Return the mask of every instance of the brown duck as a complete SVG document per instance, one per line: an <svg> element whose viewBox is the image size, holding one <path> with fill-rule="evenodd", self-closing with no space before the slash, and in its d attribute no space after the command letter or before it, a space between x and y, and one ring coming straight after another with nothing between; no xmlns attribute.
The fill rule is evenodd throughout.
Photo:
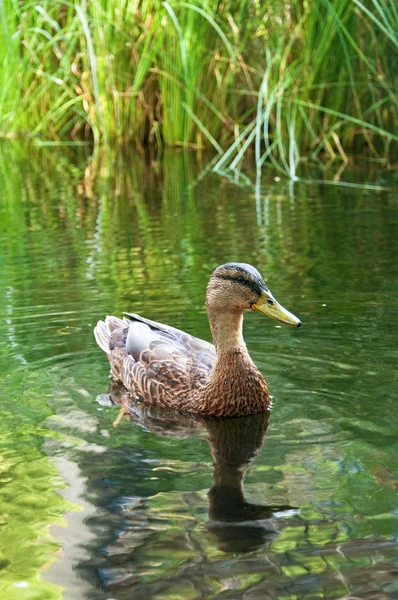
<svg viewBox="0 0 398 600"><path fill-rule="evenodd" d="M228 263L217 268L212 274L207 288L206 299L207 312L213 339L214 345L174 328L128 313L126 318L122 319L112 316L98 322L94 330L96 341L108 356L113 378L122 383L135 400L205 417L235 417L257 414L267 409L271 403L266 381L250 357L242 335L243 313L248 310L258 311L280 322L300 327L300 320L281 306L275 299L267 287L258 271L250 265L242 263Z"/></svg>

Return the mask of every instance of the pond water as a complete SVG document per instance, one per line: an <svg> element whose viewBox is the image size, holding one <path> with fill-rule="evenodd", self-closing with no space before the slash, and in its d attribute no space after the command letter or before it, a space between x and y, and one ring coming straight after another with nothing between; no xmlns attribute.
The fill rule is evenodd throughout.
<svg viewBox="0 0 398 600"><path fill-rule="evenodd" d="M204 170L208 157L170 151L156 162L137 155L89 162L85 149L32 148L10 143L2 145L0 170L0 597L9 600L84 599L195 599L398 598L398 219L397 176L369 162L346 170L343 177L355 183L376 182L380 189L276 182L264 180L260 194ZM212 268L227 261L250 262L260 270L276 298L304 321L301 330L290 329L255 313L246 315L244 334L251 355L266 377L273 397L272 416L197 425L143 412L112 427L119 410L108 403L109 368L105 355L96 345L91 331L98 318L128 310L211 339L204 305L205 288Z"/></svg>

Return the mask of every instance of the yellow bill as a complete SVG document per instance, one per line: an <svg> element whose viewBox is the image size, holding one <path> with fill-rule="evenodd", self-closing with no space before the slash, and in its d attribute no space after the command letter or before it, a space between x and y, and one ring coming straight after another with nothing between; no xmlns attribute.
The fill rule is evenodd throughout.
<svg viewBox="0 0 398 600"><path fill-rule="evenodd" d="M252 310L260 312L280 322L298 327L301 327L301 321L294 315L281 306L275 299L269 290L263 291L260 297L256 303L252 305Z"/></svg>

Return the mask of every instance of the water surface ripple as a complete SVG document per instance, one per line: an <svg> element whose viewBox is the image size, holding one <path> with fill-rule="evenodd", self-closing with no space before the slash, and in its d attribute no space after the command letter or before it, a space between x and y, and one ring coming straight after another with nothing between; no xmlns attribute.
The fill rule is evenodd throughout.
<svg viewBox="0 0 398 600"><path fill-rule="evenodd" d="M4 143L0 163L0 563L0 597L10 600L41 599L193 599L398 598L398 418L397 414L398 306L398 209L396 176L365 169L355 172L356 179L378 178L390 192L315 185L290 187L265 181L260 196L211 174L199 178L207 157L167 152L161 165L121 156L107 168L97 167L77 150L32 150ZM114 428L118 390L108 390L109 371L105 355L95 346L92 330L97 318L130 310L210 339L203 299L209 274L217 264L235 260L253 263L263 274L276 299L302 318L304 326L296 332L254 313L245 317L245 338L253 358L267 378L273 398L272 415L203 424L140 408Z"/></svg>

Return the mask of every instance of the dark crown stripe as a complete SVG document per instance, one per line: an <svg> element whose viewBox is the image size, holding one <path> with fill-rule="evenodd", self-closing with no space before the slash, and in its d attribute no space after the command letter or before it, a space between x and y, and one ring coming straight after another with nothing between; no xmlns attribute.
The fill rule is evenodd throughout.
<svg viewBox="0 0 398 600"><path fill-rule="evenodd" d="M218 274L214 276L219 279L234 281L235 282L245 286L249 288L253 291L259 295L261 295L262 292L265 288L256 282L248 280L245 279L245 280L241 282L237 280L237 276L231 276Z"/></svg>

